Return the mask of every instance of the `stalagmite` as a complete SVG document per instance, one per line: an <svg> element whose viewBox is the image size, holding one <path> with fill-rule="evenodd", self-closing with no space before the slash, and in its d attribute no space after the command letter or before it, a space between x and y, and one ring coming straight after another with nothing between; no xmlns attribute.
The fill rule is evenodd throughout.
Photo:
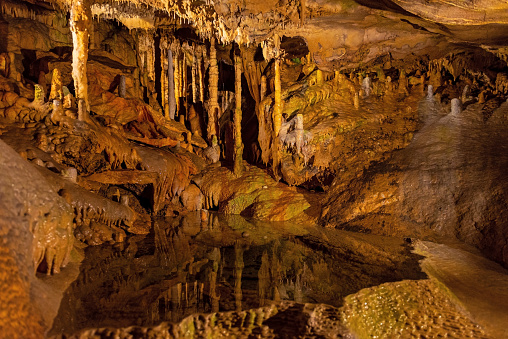
<svg viewBox="0 0 508 339"><path fill-rule="evenodd" d="M324 77L323 73L319 68L316 72L316 84L319 85L325 84L324 83Z"/></svg>
<svg viewBox="0 0 508 339"><path fill-rule="evenodd" d="M60 72L56 67L53 71L51 83L51 89L49 98L49 102L56 99L61 101L63 98L62 78Z"/></svg>
<svg viewBox="0 0 508 339"><path fill-rule="evenodd" d="M482 104L485 103L486 99L486 94L487 94L486 90L482 90L484 91L481 91L478 97L478 103Z"/></svg>
<svg viewBox="0 0 508 339"><path fill-rule="evenodd" d="M237 49L234 56L235 66L235 100L234 125L234 174L237 176L241 176L243 169L243 149L244 147L242 141L241 129L242 113L241 106L242 100L241 96L242 92L241 82L242 70L242 63L241 56L236 54L241 52Z"/></svg>
<svg viewBox="0 0 508 339"><path fill-rule="evenodd" d="M360 96L358 92L355 92L354 97L354 107L357 109L359 109L360 105Z"/></svg>
<svg viewBox="0 0 508 339"><path fill-rule="evenodd" d="M434 96L433 90L433 86L431 85L428 86L428 90L427 99L429 100L433 99L433 94Z"/></svg>
<svg viewBox="0 0 508 339"><path fill-rule="evenodd" d="M78 120L85 120L90 110L88 98L87 62L88 56L89 29L91 24L91 9L87 0L76 0L72 2L70 13L70 26L72 34L73 45L72 60L72 74L74 82L76 97L78 104Z"/></svg>
<svg viewBox="0 0 508 339"><path fill-rule="evenodd" d="M466 103L464 102L468 101L469 87L469 86L470 85L466 85L463 90L462 95L462 103Z"/></svg>
<svg viewBox="0 0 508 339"><path fill-rule="evenodd" d="M174 67L172 50L168 49L167 53L168 55L168 107L169 105L168 112L168 116L171 120L175 118L176 104L175 90Z"/></svg>
<svg viewBox="0 0 508 339"><path fill-rule="evenodd" d="M207 137L210 142L212 139L213 135L218 135L217 124L217 119L219 112L220 108L218 104L218 67L216 55L215 43L215 39L213 37L211 40L210 53L209 76L209 95L208 114Z"/></svg>
<svg viewBox="0 0 508 339"><path fill-rule="evenodd" d="M368 75L363 79L362 84L362 88L364 91L366 97L370 96L371 90L372 86L371 88L372 83L370 78Z"/></svg>
<svg viewBox="0 0 508 339"><path fill-rule="evenodd" d="M63 110L62 101L58 99L54 99L53 102L52 113L50 118L53 123L57 123L61 118L63 115Z"/></svg>
<svg viewBox="0 0 508 339"><path fill-rule="evenodd" d="M455 98L451 100L451 114L455 116L459 116L461 112L461 102L459 98Z"/></svg>
<svg viewBox="0 0 508 339"><path fill-rule="evenodd" d="M39 106L43 105L44 103L44 94L43 90L40 85L36 84L35 86L34 93L34 99L33 104Z"/></svg>

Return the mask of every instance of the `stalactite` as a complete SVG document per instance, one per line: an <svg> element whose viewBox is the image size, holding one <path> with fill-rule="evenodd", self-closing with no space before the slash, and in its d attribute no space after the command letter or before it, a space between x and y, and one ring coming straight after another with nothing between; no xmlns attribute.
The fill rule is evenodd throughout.
<svg viewBox="0 0 508 339"><path fill-rule="evenodd" d="M202 67L203 69L203 60L202 55L203 57L203 52L201 48L200 49L198 55L198 69L199 85L200 102L204 103L204 77Z"/></svg>
<svg viewBox="0 0 508 339"><path fill-rule="evenodd" d="M72 34L73 45L72 60L72 74L74 82L76 97L78 104L78 116L79 120L86 120L90 110L88 98L87 64L88 54L89 31L91 23L91 9L87 0L76 0L72 2L70 13L70 26Z"/></svg>
<svg viewBox="0 0 508 339"><path fill-rule="evenodd" d="M187 102L188 97L188 93L187 89L188 89L187 68L187 60L186 49L184 48L183 52L182 65L181 63L182 75L182 91L181 93L184 100L185 110L185 116L187 119L188 111L188 100Z"/></svg>
<svg viewBox="0 0 508 339"><path fill-rule="evenodd" d="M166 54L168 48L167 37L163 35L160 39L159 46L161 52L160 55L161 72L160 76L161 88L161 105L165 116L167 119L169 115L168 96L168 78L167 80L168 68L167 63L168 59Z"/></svg>
<svg viewBox="0 0 508 339"><path fill-rule="evenodd" d="M213 37L211 40L210 52L209 73L209 93L208 114L207 137L210 142L214 134L218 136L217 121L218 114L220 108L218 104L218 67L216 55L215 43L215 39Z"/></svg>
<svg viewBox="0 0 508 339"><path fill-rule="evenodd" d="M180 110L180 99L179 101L180 95L180 73L181 73L179 61L179 51L177 48L175 51L175 56L173 60L174 72L175 93L176 106L176 110L175 115L178 115Z"/></svg>
<svg viewBox="0 0 508 339"><path fill-rule="evenodd" d="M173 55L172 51L169 47L167 52L168 56L168 117L174 120L175 116L176 105L175 88L175 75L174 68Z"/></svg>
<svg viewBox="0 0 508 339"><path fill-rule="evenodd" d="M239 177L243 171L243 149L244 147L242 142L241 129L242 113L241 106L242 100L241 96L242 92L241 82L242 70L242 60L240 55L236 53L240 53L239 49L234 52L235 70L235 101L234 126L234 174Z"/></svg>
<svg viewBox="0 0 508 339"><path fill-rule="evenodd" d="M192 51L192 62L191 66L192 88L192 103L196 103L198 101L197 98L197 79L196 72L197 74L196 48L194 47Z"/></svg>

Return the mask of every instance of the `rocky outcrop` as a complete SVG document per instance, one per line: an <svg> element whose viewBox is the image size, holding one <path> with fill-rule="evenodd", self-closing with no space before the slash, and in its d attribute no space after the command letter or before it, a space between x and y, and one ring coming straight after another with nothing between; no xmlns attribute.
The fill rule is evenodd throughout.
<svg viewBox="0 0 508 339"><path fill-rule="evenodd" d="M16 338L22 337L33 338L44 336L45 326L41 310L37 308L30 291L36 280L35 274L38 269L49 274L58 273L69 261L74 242L73 229L73 213L69 205L52 190L50 186L34 167L18 155L15 151L0 140L0 167L3 174L0 178L0 214L1 266L0 283L2 287L0 298L4 314L1 318L0 325L4 336Z"/></svg>
<svg viewBox="0 0 508 339"><path fill-rule="evenodd" d="M393 158L385 163L373 166L362 176L343 186L336 185L329 193L329 206L324 210L325 219L334 224L353 229L361 229L380 234L404 234L408 236L425 236L430 231L449 237L455 237L480 249L491 258L506 265L507 261L506 204L505 169L507 162L503 134L508 106L504 102L485 123L482 111L486 104L472 104L457 115L448 112L452 108L444 107L434 98L422 100L419 113L425 124L408 147L394 154Z"/></svg>

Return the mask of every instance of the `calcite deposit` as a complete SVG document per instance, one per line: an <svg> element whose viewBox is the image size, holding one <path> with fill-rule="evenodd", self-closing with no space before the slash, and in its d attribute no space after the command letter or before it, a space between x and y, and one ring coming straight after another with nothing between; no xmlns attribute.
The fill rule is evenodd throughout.
<svg viewBox="0 0 508 339"><path fill-rule="evenodd" d="M0 334L8 338L75 337L283 337L377 338L437 336L496 338L508 336L502 324L508 323L506 268L508 264L508 153L506 131L508 116L508 6L506 1L241 0L2 0L0 8Z"/></svg>

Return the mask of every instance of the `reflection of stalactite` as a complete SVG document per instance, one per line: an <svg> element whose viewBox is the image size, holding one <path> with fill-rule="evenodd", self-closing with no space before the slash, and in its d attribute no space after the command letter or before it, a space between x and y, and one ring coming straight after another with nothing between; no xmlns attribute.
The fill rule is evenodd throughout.
<svg viewBox="0 0 508 339"><path fill-rule="evenodd" d="M265 306L267 298L267 289L270 284L270 269L269 258L267 252L265 251L262 256L261 262L261 266L258 272L258 282L259 304L260 307Z"/></svg>
<svg viewBox="0 0 508 339"><path fill-rule="evenodd" d="M281 263L279 259L278 250L281 242L275 241L272 250L272 256L270 266L270 270L271 282L273 286L273 300L279 303L280 299L279 286L282 279L282 270Z"/></svg>
<svg viewBox="0 0 508 339"><path fill-rule="evenodd" d="M168 267L170 263L170 251L167 237L165 232L163 228L161 228L158 221L154 220L153 224L154 234L154 239L156 251L157 256L159 260L159 265L163 267Z"/></svg>
<svg viewBox="0 0 508 339"><path fill-rule="evenodd" d="M237 312L242 310L242 281L241 283L242 278L242 274L244 266L244 262L243 258L244 250L242 246L237 242L235 244L235 264L234 268L235 282L234 290L235 289L234 296L235 294L235 304Z"/></svg>
<svg viewBox="0 0 508 339"><path fill-rule="evenodd" d="M219 301L220 297L217 293L217 278L219 269L219 265L221 257L219 248L214 248L213 253L214 258L213 259L212 270L209 277L210 281L210 293L209 293L211 300L211 312L219 312Z"/></svg>

